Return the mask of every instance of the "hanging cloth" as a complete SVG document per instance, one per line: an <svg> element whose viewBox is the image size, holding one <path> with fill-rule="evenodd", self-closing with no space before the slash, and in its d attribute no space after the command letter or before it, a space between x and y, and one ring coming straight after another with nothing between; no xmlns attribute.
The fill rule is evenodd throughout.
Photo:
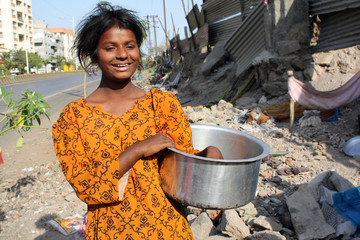
<svg viewBox="0 0 360 240"><path fill-rule="evenodd" d="M358 98L360 95L360 70L354 76L343 85L336 89L329 91L319 91L314 89L292 76L288 78L288 90L289 94L293 101L310 108L315 109L329 110L334 109L347 104Z"/></svg>

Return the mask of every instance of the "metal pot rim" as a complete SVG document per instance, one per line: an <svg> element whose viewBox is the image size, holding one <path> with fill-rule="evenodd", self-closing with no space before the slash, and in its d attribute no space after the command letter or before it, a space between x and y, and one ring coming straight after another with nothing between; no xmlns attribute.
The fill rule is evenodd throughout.
<svg viewBox="0 0 360 240"><path fill-rule="evenodd" d="M251 158L243 159L216 159L199 156L187 153L171 147L166 149L168 149L176 153L184 155L184 156L200 160L212 162L233 163L241 163L252 162L260 160L268 156L270 151L270 148L268 144L261 140L253 136L248 134L241 131L226 127L212 125L200 124L190 124L191 128L208 128L221 129L221 130L230 132L236 134L243 135L257 143L263 147L263 150L261 154L257 156Z"/></svg>

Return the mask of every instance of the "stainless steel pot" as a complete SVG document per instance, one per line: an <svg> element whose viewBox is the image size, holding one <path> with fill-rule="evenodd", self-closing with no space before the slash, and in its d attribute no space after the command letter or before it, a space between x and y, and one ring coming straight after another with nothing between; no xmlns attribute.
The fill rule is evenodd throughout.
<svg viewBox="0 0 360 240"><path fill-rule="evenodd" d="M184 204L209 209L226 209L235 208L246 204L252 200L255 196L258 180L260 164L260 160L269 154L269 146L261 140L243 132L229 128L209 125L192 125L193 143L195 149L202 150L208 146L215 146L220 149L225 159L214 159L188 154L173 148L169 148L165 150L163 159L160 162L160 171L161 185L165 193L170 197Z"/></svg>

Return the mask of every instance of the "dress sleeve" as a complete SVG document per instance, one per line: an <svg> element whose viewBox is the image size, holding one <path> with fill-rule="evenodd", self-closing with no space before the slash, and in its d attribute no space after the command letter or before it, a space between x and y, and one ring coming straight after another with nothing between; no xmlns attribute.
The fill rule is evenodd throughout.
<svg viewBox="0 0 360 240"><path fill-rule="evenodd" d="M88 156L85 150L88 146L87 142L82 139L81 133L78 121L77 109L74 109L68 105L63 110L58 120L53 126L52 130L55 152L59 160L63 172L67 180L71 184L77 195L81 200L90 205L99 204L107 204L119 201L119 175L117 155L111 157L111 155L103 151L101 154L107 155L100 161L94 160L94 158Z"/></svg>
<svg viewBox="0 0 360 240"><path fill-rule="evenodd" d="M167 92L163 92L158 89L155 89L153 95L153 101L154 103L156 120L159 124L158 128L160 132L166 136L170 137L174 142L177 149L191 154L195 153L192 142L192 135L190 125L187 117L183 110L181 105L175 95L171 93Z"/></svg>

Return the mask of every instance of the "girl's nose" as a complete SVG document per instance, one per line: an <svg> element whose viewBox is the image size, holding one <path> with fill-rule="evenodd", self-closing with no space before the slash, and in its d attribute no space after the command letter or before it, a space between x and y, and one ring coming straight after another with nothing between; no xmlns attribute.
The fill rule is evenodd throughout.
<svg viewBox="0 0 360 240"><path fill-rule="evenodd" d="M128 57L128 52L127 52L125 47L119 47L117 53L116 57L120 59L124 59Z"/></svg>

